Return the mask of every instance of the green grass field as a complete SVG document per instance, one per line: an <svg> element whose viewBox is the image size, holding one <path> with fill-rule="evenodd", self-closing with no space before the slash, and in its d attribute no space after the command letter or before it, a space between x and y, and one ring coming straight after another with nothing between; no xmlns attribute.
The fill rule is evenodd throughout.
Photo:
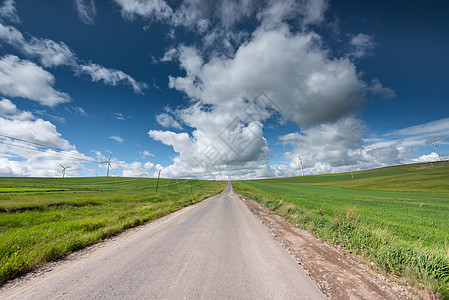
<svg viewBox="0 0 449 300"><path fill-rule="evenodd" d="M449 167L434 163L433 167L429 164L420 164L401 166L350 173L232 182L236 191L257 201L280 214L293 224L308 230L317 236L333 243L342 245L348 249L362 255L387 271L402 275L414 282L424 284L428 289L440 292L445 298L449 297Z"/></svg>
<svg viewBox="0 0 449 300"><path fill-rule="evenodd" d="M95 178L0 178L0 283L33 269L46 262L54 260L98 241L116 234L126 229L152 220L221 192L227 183L218 181L161 179L156 193L156 179L99 177Z"/></svg>

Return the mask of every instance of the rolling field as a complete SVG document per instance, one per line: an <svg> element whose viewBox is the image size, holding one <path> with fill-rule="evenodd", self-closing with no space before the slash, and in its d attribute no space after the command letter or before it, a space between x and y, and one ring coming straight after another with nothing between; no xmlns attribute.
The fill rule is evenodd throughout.
<svg viewBox="0 0 449 300"><path fill-rule="evenodd" d="M440 292L446 299L449 295L449 167L434 163L433 167L429 164L421 164L401 166L350 173L233 182L235 191L257 201L286 218L290 223L308 230L317 236L333 243L342 245L348 249L367 258L378 266L390 272L402 275L416 283L424 284L428 289Z"/></svg>
<svg viewBox="0 0 449 300"><path fill-rule="evenodd" d="M91 178L0 178L0 283L31 270L44 263L58 258L127 229L157 218L221 192L225 188L226 182L197 180L183 180L161 179L158 188L158 192L155 192L157 179L100 177Z"/></svg>

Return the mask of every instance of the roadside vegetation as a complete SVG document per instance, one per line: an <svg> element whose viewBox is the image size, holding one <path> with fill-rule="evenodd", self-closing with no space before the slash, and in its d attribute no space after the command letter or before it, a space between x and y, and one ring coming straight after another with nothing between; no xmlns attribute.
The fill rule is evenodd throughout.
<svg viewBox="0 0 449 300"><path fill-rule="evenodd" d="M282 216L293 225L307 230L320 238L342 246L351 251L364 257L385 271L405 277L411 283L424 286L429 290L441 295L445 300L449 298L449 168L447 164L436 163L408 165L350 173L232 182L235 191L258 202Z"/></svg>
<svg viewBox="0 0 449 300"><path fill-rule="evenodd" d="M136 226L152 220L221 192L226 187L226 182L198 180L181 180L161 179L156 193L157 179L100 177L91 178L0 178L0 283L34 269L42 264L56 259L118 233L128 228Z"/></svg>

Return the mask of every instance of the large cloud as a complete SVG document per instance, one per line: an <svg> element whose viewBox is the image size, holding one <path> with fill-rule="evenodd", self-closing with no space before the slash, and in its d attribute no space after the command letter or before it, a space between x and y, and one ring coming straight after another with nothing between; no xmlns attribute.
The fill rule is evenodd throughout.
<svg viewBox="0 0 449 300"><path fill-rule="evenodd" d="M279 23L285 20L294 20L303 24L312 24L321 22L325 11L327 7L327 1L323 0L270 0L266 1L262 0L220 0L216 1L184 0L175 4L160 0L115 0L115 3L120 7L123 17L132 20L136 17L147 19L153 19L167 22L173 25L186 27L204 32L217 24L221 27L228 29L232 28L246 19L258 19L267 24Z"/></svg>
<svg viewBox="0 0 449 300"><path fill-rule="evenodd" d="M191 134L149 130L150 137L172 147L179 155L173 159L173 164L162 171L175 176L200 176L201 172L208 177L240 178L297 175L299 153L303 158L308 172L325 172L368 165L368 156L382 158L380 153L364 151L362 144L365 125L354 116L361 107L368 92L389 97L394 95L393 91L384 87L377 78L369 85L362 80L350 55L344 55L340 58L332 56L317 33L306 29L293 32L283 21L300 15L302 28L321 22L327 5L323 0L315 6L308 2L285 1L281 2L271 2L257 14L260 21L260 27L230 55L204 53L196 46L181 46L169 49L164 57L178 60L181 69L185 71L185 76L169 77L169 86L185 93L191 100L190 105L173 112L182 123L194 129ZM286 153L285 158L291 163L272 165L268 164L270 153L269 146L264 134L264 125L267 121L273 124L296 124L302 131L281 137L283 142L292 146L294 150ZM304 145L304 156L299 151L298 144Z"/></svg>
<svg viewBox="0 0 449 300"><path fill-rule="evenodd" d="M218 1L207 3L191 0L186 0L172 6L163 1L116 0L124 16L129 19L140 18L168 23L175 28L182 26L202 36L202 44L170 46L160 62L177 61L186 75L169 78L169 86L186 94L191 99L187 106L171 110L180 126L173 126L175 118L167 114L159 114L159 123L166 127L187 128L185 132L150 130L149 137L173 148L178 155L172 158L174 163L162 169L163 175L175 177L250 178L300 175L301 162L307 174L348 171L432 159L434 154L418 157L413 155L417 149L428 146L430 137L447 136L447 119L388 133L377 137L367 137L367 126L356 116L367 96L390 98L395 97L395 92L373 77L369 83L364 81L355 64L359 58L371 54L375 44L372 37L366 34L346 35L350 48L338 58L326 47L322 37L310 28L323 23L328 1ZM263 130L267 123L271 126L288 124L290 129L296 125L298 130L279 137L279 142L289 149L276 164L269 164L270 148ZM240 28L239 24L251 18L257 28Z"/></svg>
<svg viewBox="0 0 449 300"><path fill-rule="evenodd" d="M303 0L265 1L211 1L183 0L175 4L161 0L115 0L125 18L131 20L142 19L167 23L173 27L170 36L175 41L178 26L202 38L201 43L170 46L159 62L177 62L186 75L169 78L169 86L186 94L191 101L184 107L168 111L176 117L164 113L157 116L158 122L164 127L174 127L187 132L149 130L149 137L172 148L177 154L172 164L162 169L163 176L180 177L236 178L250 178L300 175L301 162L307 174L348 171L432 159L434 154L418 157L412 155L416 150L429 144L429 138L436 136L447 136L447 121L443 120L392 132L376 137L367 137L367 126L356 116L367 97L393 98L396 92L381 83L376 77L366 83L356 65L357 60L372 53L375 45L373 37L364 33L344 35L348 40L343 42L347 52L336 57L334 52L326 47L322 37L312 29L323 24L328 2ZM268 142L264 135L264 127L288 124L290 130L296 125L297 130L279 137L279 142L289 149L277 164L269 164L270 151Z"/></svg>
<svg viewBox="0 0 449 300"><path fill-rule="evenodd" d="M277 104L282 115L287 119L295 122L299 125L312 125L317 123L335 121L350 111L359 107L363 100L366 84L358 78L355 65L349 59L330 59L326 51L320 47L318 35L312 33L304 34L291 34L285 26L280 29L267 31L260 30L255 33L251 41L241 46L231 59L212 58L207 64L203 62L197 51L190 47L180 47L180 64L186 71L187 75L183 77L170 77L170 86L184 92L192 98L207 104L218 105L226 104L229 108L240 109L244 99L251 99L263 91Z"/></svg>
<svg viewBox="0 0 449 300"><path fill-rule="evenodd" d="M285 143L289 143L294 149L292 153L287 153L287 155L300 155L306 168L315 166L318 163L325 163L332 167L336 167L352 165L357 165L360 159L358 149L361 149L361 143L364 132L364 124L360 121L352 117L347 117L333 123L327 123L308 128L299 133L291 133L280 137L280 140ZM295 157L290 157L294 164L296 161Z"/></svg>
<svg viewBox="0 0 449 300"><path fill-rule="evenodd" d="M30 112L20 110L10 99L0 99L0 176L23 176L56 177L61 176L62 166L67 167L66 176L95 175L95 170L87 169L85 163L100 163L99 167L105 169L108 165L104 163L108 158L100 153L96 153L95 157L88 156L78 151L75 146L70 144L57 130L56 126L50 122L36 117ZM129 163L112 158L111 161L112 171L121 171L122 176L143 177L150 176L149 172L154 168L154 164L148 161L142 162L137 161ZM151 156L150 152L145 152L146 156Z"/></svg>
<svg viewBox="0 0 449 300"><path fill-rule="evenodd" d="M263 133L263 124L275 115L279 116L281 122L293 121L299 126L306 128L318 124L328 124L326 130L333 128L336 133L343 124L349 130L340 134L348 134L352 139L351 147L360 142L360 134L356 135L349 128L357 123L356 118L344 119L352 112L357 111L363 102L367 86L358 76L355 65L348 59L330 58L326 50L322 48L319 37L313 33L302 33L292 34L285 25L274 29L260 29L255 32L251 40L239 47L232 59L218 56L206 61L194 47L181 46L178 50L180 66L187 72L184 77L170 77L169 81L170 87L185 92L193 101L192 106L174 111L179 119L194 130L191 137L186 133L177 134L170 132L150 131L151 137L173 147L180 155L174 159L174 165L170 167L170 171L184 173L199 169L192 166L205 166L208 173L212 170L228 176L235 176L230 166L249 176L274 176L283 171L268 166L269 148ZM335 158L341 166L352 157L348 154L342 158ZM216 159L211 162L212 151L218 152ZM328 151L329 156L337 154ZM340 145L335 145L335 153Z"/></svg>
<svg viewBox="0 0 449 300"><path fill-rule="evenodd" d="M205 48L213 52L219 52L231 56L237 46L242 44L254 29L245 27L249 24L266 28L274 28L288 20L292 26L304 26L321 23L324 18L324 13L327 8L327 0L255 0L219 0L215 1L185 0L176 2L159 0L114 0L121 10L123 17L129 20L140 19L162 22L171 25L173 29L183 28L180 33L185 29L198 34ZM177 30L172 30L169 35L172 38L177 36Z"/></svg>
<svg viewBox="0 0 449 300"><path fill-rule="evenodd" d="M217 117L214 113L203 113L202 119L206 123L208 118L211 122L211 129L195 129L190 137L187 133L176 133L168 131L150 130L148 135L154 139L172 147L180 155L173 159L174 164L163 170L165 176L178 177L197 177L216 178L223 175L229 176L238 170L252 170L268 162L266 157L269 150L266 145L266 140L263 136L262 125L260 122L254 121L245 126L237 120L228 124L229 126L225 128L213 123L213 119ZM222 130L218 135L214 129Z"/></svg>
<svg viewBox="0 0 449 300"><path fill-rule="evenodd" d="M19 110L13 102L7 99L2 99L0 102L0 126L1 130L0 157L0 176L60 176L61 172L61 168L60 164L70 168L70 175L77 175L83 168L82 161L90 160L90 158L80 153L65 139L61 135L53 124L40 118L36 118L32 113ZM44 144L46 147L39 146Z"/></svg>
<svg viewBox="0 0 449 300"><path fill-rule="evenodd" d="M55 80L54 76L37 65L27 60L22 60L13 55L7 55L0 58L0 93L6 96L13 97L20 97L30 99L38 102L43 105L54 106L60 103L70 102L70 98L68 94L55 90L53 87Z"/></svg>

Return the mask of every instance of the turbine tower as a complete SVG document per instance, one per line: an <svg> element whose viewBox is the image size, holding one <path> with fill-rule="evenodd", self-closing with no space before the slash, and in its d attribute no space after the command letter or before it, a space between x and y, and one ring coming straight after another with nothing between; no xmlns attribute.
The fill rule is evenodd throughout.
<svg viewBox="0 0 449 300"><path fill-rule="evenodd" d="M71 167L64 167L61 163L60 165L62 168L63 169L62 174L62 178L66 177L65 176L65 170Z"/></svg>
<svg viewBox="0 0 449 300"><path fill-rule="evenodd" d="M434 143L432 144L436 149L439 160L442 165L442 162L439 152L438 146L436 142L432 142Z"/></svg>
<svg viewBox="0 0 449 300"><path fill-rule="evenodd" d="M297 154L298 159L300 164L301 172L301 176L304 176L303 169L302 159L301 158L299 154Z"/></svg>
<svg viewBox="0 0 449 300"><path fill-rule="evenodd" d="M111 167L112 169L111 162L111 158L112 154L111 154L107 161L104 163L107 163L107 177L109 177L109 171Z"/></svg>

